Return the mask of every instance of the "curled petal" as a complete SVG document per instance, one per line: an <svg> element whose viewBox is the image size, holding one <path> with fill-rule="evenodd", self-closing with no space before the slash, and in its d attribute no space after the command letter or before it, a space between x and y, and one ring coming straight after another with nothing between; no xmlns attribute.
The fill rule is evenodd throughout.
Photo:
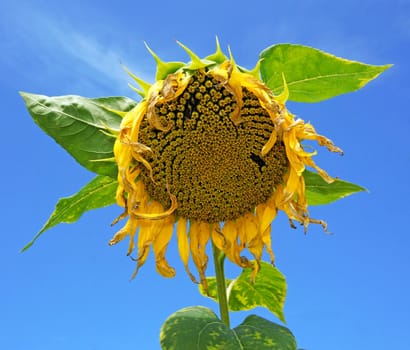
<svg viewBox="0 0 410 350"><path fill-rule="evenodd" d="M189 269L188 265L189 255L190 250L189 249L189 245L187 229L187 220L184 218L179 218L177 222L176 228L178 245L179 253L184 266L186 271L191 279L194 283L198 283L197 282L195 278Z"/></svg>
<svg viewBox="0 0 410 350"><path fill-rule="evenodd" d="M264 156L270 151L275 144L277 140L277 134L275 130L274 130L271 134L268 141L263 147L261 151L261 155Z"/></svg>
<svg viewBox="0 0 410 350"><path fill-rule="evenodd" d="M261 234L266 231L266 230L270 225L270 224L275 218L277 214L277 208L273 200L271 198L268 202L258 205L256 209L256 215L259 222L259 230L260 234Z"/></svg>
<svg viewBox="0 0 410 350"><path fill-rule="evenodd" d="M201 286L202 285L206 291L208 289L208 285L207 281L205 277L205 272L207 265L208 261L208 257L206 253L206 245L210 237L210 227L208 223L194 221L190 223L190 248L192 255L193 261L196 266L199 273Z"/></svg>
<svg viewBox="0 0 410 350"><path fill-rule="evenodd" d="M238 241L238 224L232 221L227 221L222 229L222 233L225 239L227 244L223 251L229 259L238 265L242 267L251 267L251 263L244 257L240 256L240 252L241 250Z"/></svg>
<svg viewBox="0 0 410 350"><path fill-rule="evenodd" d="M219 224L214 224L212 227L212 234L211 232L213 242L220 251L224 251L226 249L227 245L226 239L225 238L219 226Z"/></svg>
<svg viewBox="0 0 410 350"><path fill-rule="evenodd" d="M138 273L139 269L143 266L148 256L150 248L150 245L148 244L146 245L145 245L141 251L141 253L138 257L137 259L132 259L137 261L137 265L132 275L131 276L131 280L135 278Z"/></svg>
<svg viewBox="0 0 410 350"><path fill-rule="evenodd" d="M262 234L262 240L269 255L270 256L271 264L274 264L275 259L271 246L271 234L270 236L271 230L271 226L269 225Z"/></svg>
<svg viewBox="0 0 410 350"><path fill-rule="evenodd" d="M250 242L258 235L258 222L256 216L251 213L246 213L245 215L241 217L237 220L238 232L238 238L239 236L241 250L246 247L247 247Z"/></svg>
<svg viewBox="0 0 410 350"><path fill-rule="evenodd" d="M162 228L158 235L154 239L153 244L153 248L156 258L156 265L158 273L165 277L175 277L175 269L169 266L168 262L166 261L165 256L166 250L170 240L171 240L173 229L173 220L169 218L165 220Z"/></svg>
<svg viewBox="0 0 410 350"><path fill-rule="evenodd" d="M171 194L170 195L171 203L171 207L167 210L161 213L141 213L136 210L132 210L131 213L132 216L137 219L150 220L160 220L165 218L171 215L177 208L177 201L175 195Z"/></svg>
<svg viewBox="0 0 410 350"><path fill-rule="evenodd" d="M130 241L133 241L136 230L137 224L138 223L134 220L128 220L124 227L117 232L109 242L110 247L111 246L116 244L122 240L127 236L130 236Z"/></svg>
<svg viewBox="0 0 410 350"><path fill-rule="evenodd" d="M328 175L328 173L316 165L312 159L311 158L307 158L306 161L307 165L314 168L319 174L327 183L331 183L335 181L336 180L332 177Z"/></svg>

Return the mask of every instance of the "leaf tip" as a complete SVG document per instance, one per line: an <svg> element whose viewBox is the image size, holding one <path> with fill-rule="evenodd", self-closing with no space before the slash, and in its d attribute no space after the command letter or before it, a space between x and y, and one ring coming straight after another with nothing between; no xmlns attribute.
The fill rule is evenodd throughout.
<svg viewBox="0 0 410 350"><path fill-rule="evenodd" d="M287 323L287 322L284 315L283 311L279 313L278 314L277 316L281 322L286 325Z"/></svg>
<svg viewBox="0 0 410 350"><path fill-rule="evenodd" d="M22 97L25 102L27 101L30 95L32 95L32 94L22 91L18 91L19 95Z"/></svg>
<svg viewBox="0 0 410 350"><path fill-rule="evenodd" d="M23 247L20 251L20 253L24 253L26 251L32 246L34 242L32 241L30 242Z"/></svg>
<svg viewBox="0 0 410 350"><path fill-rule="evenodd" d="M385 64L387 65L383 65L382 68L384 68L383 71L384 71L393 67L395 65L393 64Z"/></svg>

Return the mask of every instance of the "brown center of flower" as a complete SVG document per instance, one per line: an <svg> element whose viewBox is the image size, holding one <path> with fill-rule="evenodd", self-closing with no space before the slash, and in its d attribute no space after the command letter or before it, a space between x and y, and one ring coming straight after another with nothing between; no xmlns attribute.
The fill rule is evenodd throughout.
<svg viewBox="0 0 410 350"><path fill-rule="evenodd" d="M274 128L273 124L268 114L261 106L256 96L244 88L241 112L241 122L235 126L230 117L236 106L235 96L208 73L197 71L191 79L183 93L173 100L165 103L156 103L155 113L163 124L172 126L165 130L158 130L151 127L145 117L140 127L139 141L152 150L144 155L152 167L153 182L147 169L142 170L142 179L150 196L166 207L170 205L169 192L176 196L178 205L176 215L192 220L204 221L209 223L233 220L254 209L256 205L265 202L272 194L276 186L283 181L283 174L288 170L288 162L283 144L278 141L265 156L261 157L261 150L268 140Z"/></svg>

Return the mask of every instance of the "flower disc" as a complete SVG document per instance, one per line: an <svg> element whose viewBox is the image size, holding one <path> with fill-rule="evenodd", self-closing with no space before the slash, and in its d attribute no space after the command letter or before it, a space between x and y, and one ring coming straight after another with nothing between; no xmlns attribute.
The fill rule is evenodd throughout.
<svg viewBox="0 0 410 350"><path fill-rule="evenodd" d="M178 205L176 215L191 220L212 223L235 220L247 212L252 212L257 205L268 200L277 185L283 182L283 176L289 167L284 145L278 140L266 155L262 156L261 151L273 132L275 127L269 115L255 95L244 86L239 104L236 96L213 75L212 71L198 70L190 79L183 91L175 98L165 102L158 102L153 107L153 111L162 128L154 127L145 115L140 127L138 141L151 150L143 155L152 168L152 173L145 167L141 173L146 190L152 198L166 207L170 206L170 193L175 195ZM236 123L231 116L239 109L240 122Z"/></svg>

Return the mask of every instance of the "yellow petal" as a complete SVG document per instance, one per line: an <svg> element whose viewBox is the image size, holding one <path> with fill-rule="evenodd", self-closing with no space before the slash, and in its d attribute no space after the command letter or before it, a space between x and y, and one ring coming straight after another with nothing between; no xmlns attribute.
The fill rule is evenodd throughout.
<svg viewBox="0 0 410 350"><path fill-rule="evenodd" d="M230 260L235 263L239 266L244 267L250 267L251 263L244 257L241 257L240 254L241 249L238 242L238 224L233 221L227 221L222 228L222 232L225 238L227 244L223 251Z"/></svg>
<svg viewBox="0 0 410 350"><path fill-rule="evenodd" d="M194 283L198 283L197 282L195 278L189 269L188 265L189 257L189 251L190 253L189 245L187 229L187 220L184 218L180 217L177 222L176 227L178 246L179 253L184 266L186 271L191 279Z"/></svg>
<svg viewBox="0 0 410 350"><path fill-rule="evenodd" d="M259 234L249 243L248 248L248 249L255 258L256 261L260 261L262 257L264 245L260 234Z"/></svg>
<svg viewBox="0 0 410 350"><path fill-rule="evenodd" d="M138 273L139 269L143 266L147 258L149 253L150 247L151 246L147 245L140 256L136 259L137 263L137 265L132 275L131 276L131 280L135 278Z"/></svg>
<svg viewBox="0 0 410 350"><path fill-rule="evenodd" d="M239 218L238 221L238 233L241 244L241 246L248 246L249 243L253 241L258 234L259 230L258 229L258 221L256 217L251 213L246 213L246 214Z"/></svg>
<svg viewBox="0 0 410 350"><path fill-rule="evenodd" d="M343 151L339 148L335 146L331 140L324 136L317 134L314 128L311 124L307 123L304 127L303 134L303 138L309 140L316 140L320 146L324 146L330 151L342 154L343 156Z"/></svg>
<svg viewBox="0 0 410 350"><path fill-rule="evenodd" d="M277 208L275 202L272 200L268 200L267 202L259 205L256 207L257 218L259 222L259 232L262 234L267 228L275 218L277 214Z"/></svg>
<svg viewBox="0 0 410 350"><path fill-rule="evenodd" d="M184 218L179 218L176 225L177 237L179 253L184 266L188 266L189 254L189 245L187 233L187 220Z"/></svg>
<svg viewBox="0 0 410 350"><path fill-rule="evenodd" d="M242 122L242 120L240 112L242 108L242 104L243 99L242 88L241 81L242 81L240 73L236 70L234 69L231 74L229 78L228 83L225 87L233 93L236 102L236 106L234 111L232 112L231 117L232 122L236 125L237 125Z"/></svg>
<svg viewBox="0 0 410 350"><path fill-rule="evenodd" d="M171 207L167 210L160 213L145 213L139 212L138 207L137 209L132 211L132 216L137 219L150 220L160 220L165 218L171 215L177 208L177 201L175 195L171 194L170 195L171 203Z"/></svg>
<svg viewBox="0 0 410 350"><path fill-rule="evenodd" d="M286 131L283 136L283 141L286 147L286 154L292 169L294 169L300 176L305 169L305 165L301 158L298 154L298 151L303 151L300 146L299 141L296 136L295 130Z"/></svg>
<svg viewBox="0 0 410 350"><path fill-rule="evenodd" d="M259 233L259 225L256 216L251 213L247 213L238 220L238 226L239 238L241 242L241 248L246 246L255 259L257 261L250 263L253 270L251 276L251 282L253 283L258 272L260 268L260 262L262 254L264 244Z"/></svg>
<svg viewBox="0 0 410 350"><path fill-rule="evenodd" d="M216 246L219 250L224 251L224 250L226 247L226 240L224 236L221 231L219 224L215 224L213 225L212 226L212 231L211 236L212 234L212 241Z"/></svg>
<svg viewBox="0 0 410 350"><path fill-rule="evenodd" d="M156 258L156 266L158 273L165 277L175 277L175 269L169 266L168 262L166 261L165 256L166 250L170 240L171 240L173 231L173 222L172 218L167 218L164 222L162 229L154 239L153 244L153 248Z"/></svg>
<svg viewBox="0 0 410 350"><path fill-rule="evenodd" d="M109 242L109 245L114 245L123 240L126 236L130 236L130 240L133 241L137 226L137 220L129 219L123 228L119 230Z"/></svg>
<svg viewBox="0 0 410 350"><path fill-rule="evenodd" d="M138 240L137 245L138 249L137 266L135 272L133 273L132 278L135 277L139 269L145 262L149 252L150 247L161 232L164 226L165 220L138 220L139 227ZM154 200L148 205L144 208L148 214L162 211L163 209L162 205ZM169 217L168 220L172 220Z"/></svg>
<svg viewBox="0 0 410 350"><path fill-rule="evenodd" d="M272 148L275 144L277 140L277 135L276 130L273 130L267 142L263 147L261 151L261 156L265 156Z"/></svg>
<svg viewBox="0 0 410 350"><path fill-rule="evenodd" d="M309 158L308 157L305 161L308 166L313 167L326 182L331 183L335 181L335 179L329 175L328 174L326 171L317 166L313 160Z"/></svg>
<svg viewBox="0 0 410 350"><path fill-rule="evenodd" d="M294 168L289 169L289 175L286 181L285 189L284 190L284 200L286 201L293 198L295 193L296 193L298 186L299 188L301 176L296 172Z"/></svg>
<svg viewBox="0 0 410 350"><path fill-rule="evenodd" d="M260 259L256 259L253 263L253 270L251 276L251 283L255 283L256 277L258 273L260 270Z"/></svg>
<svg viewBox="0 0 410 350"><path fill-rule="evenodd" d="M146 101L142 101L128 113L127 114L124 118L121 124L121 129L122 129L128 125L130 126L131 130L129 137L132 142L137 142L138 140L139 129L142 121L147 110L148 105Z"/></svg>
<svg viewBox="0 0 410 350"><path fill-rule="evenodd" d="M199 273L200 278L200 282L205 289L208 290L208 285L205 276L205 271L207 266L208 260L206 253L206 245L209 239L210 235L210 227L208 223L193 221L190 224L190 248L193 260L196 266Z"/></svg>
<svg viewBox="0 0 410 350"><path fill-rule="evenodd" d="M262 240L268 253L270 257L271 263L274 264L275 257L271 247L271 226L269 225L262 234Z"/></svg>

